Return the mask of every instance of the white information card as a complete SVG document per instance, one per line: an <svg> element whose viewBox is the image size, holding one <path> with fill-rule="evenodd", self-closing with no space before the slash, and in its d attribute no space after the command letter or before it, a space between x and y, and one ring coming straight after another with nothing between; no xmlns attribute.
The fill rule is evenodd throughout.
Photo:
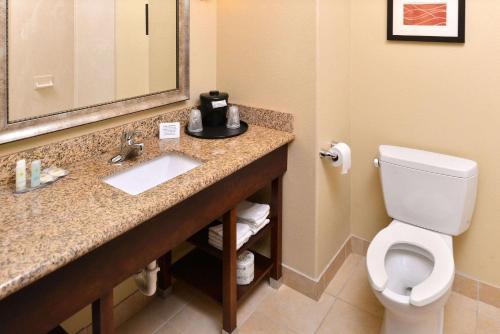
<svg viewBox="0 0 500 334"><path fill-rule="evenodd" d="M180 136L180 122L174 122L170 123L160 123L159 134L160 139L172 139L179 138Z"/></svg>

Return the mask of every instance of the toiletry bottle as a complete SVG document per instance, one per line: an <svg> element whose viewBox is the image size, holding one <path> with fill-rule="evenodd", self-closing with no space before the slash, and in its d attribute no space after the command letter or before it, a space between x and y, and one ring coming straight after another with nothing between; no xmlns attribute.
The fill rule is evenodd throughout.
<svg viewBox="0 0 500 334"><path fill-rule="evenodd" d="M40 185L41 162L40 160L36 160L31 163L31 186L32 188L37 187Z"/></svg>
<svg viewBox="0 0 500 334"><path fill-rule="evenodd" d="M22 191L26 189L26 162L24 159L22 160L17 161L16 166L16 191Z"/></svg>

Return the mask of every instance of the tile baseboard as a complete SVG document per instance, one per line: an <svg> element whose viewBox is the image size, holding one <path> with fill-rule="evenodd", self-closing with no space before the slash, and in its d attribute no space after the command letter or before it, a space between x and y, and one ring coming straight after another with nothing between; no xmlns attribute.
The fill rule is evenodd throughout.
<svg viewBox="0 0 500 334"><path fill-rule="evenodd" d="M478 281L478 300L484 303L500 308L500 287L495 286L485 283Z"/></svg>
<svg viewBox="0 0 500 334"><path fill-rule="evenodd" d="M351 253L366 256L370 242L352 234L346 241L341 249L335 256L319 278L313 279L289 267L284 266L283 270L284 284L309 297L315 300L319 300L329 283L335 275L346 259ZM495 286L470 277L461 273L456 273L452 289L453 291L475 300L500 308L500 287Z"/></svg>
<svg viewBox="0 0 500 334"><path fill-rule="evenodd" d="M367 240L361 238L354 235L352 235L350 240L352 247L352 253L358 254L366 257L367 252L370 242Z"/></svg>
<svg viewBox="0 0 500 334"><path fill-rule="evenodd" d="M352 238L350 235L346 240L341 248L332 259L318 279L314 279L285 265L283 267L283 283L293 289L315 300L319 300L329 283L331 281L342 265L347 257L353 252L352 243Z"/></svg>
<svg viewBox="0 0 500 334"><path fill-rule="evenodd" d="M472 299L500 308L500 287L489 284L468 276L464 274L456 272L452 290L456 292L466 296Z"/></svg>

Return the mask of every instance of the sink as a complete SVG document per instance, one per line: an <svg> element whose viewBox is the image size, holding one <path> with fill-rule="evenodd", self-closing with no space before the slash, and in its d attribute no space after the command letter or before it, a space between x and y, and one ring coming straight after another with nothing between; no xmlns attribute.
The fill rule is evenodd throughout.
<svg viewBox="0 0 500 334"><path fill-rule="evenodd" d="M131 195L137 195L168 181L197 167L201 165L201 162L184 155L176 153L170 153L154 159L108 177L104 179L104 182Z"/></svg>

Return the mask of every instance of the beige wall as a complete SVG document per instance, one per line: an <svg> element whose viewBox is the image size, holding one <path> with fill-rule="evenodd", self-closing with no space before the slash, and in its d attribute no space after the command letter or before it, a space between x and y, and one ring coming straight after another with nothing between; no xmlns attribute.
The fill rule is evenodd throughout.
<svg viewBox="0 0 500 334"><path fill-rule="evenodd" d="M320 148L328 148L332 140L350 143L349 122L349 89L350 41L349 37L350 29L350 5L348 0L317 0L317 90L316 124L316 155ZM330 162L318 159L315 155L316 169L317 226L316 235L316 277L325 268L350 234L350 175L340 175L339 170L332 168Z"/></svg>
<svg viewBox="0 0 500 334"><path fill-rule="evenodd" d="M500 285L500 175L498 166L500 162L499 146L500 142L500 25L500 2L493 0L469 1L467 5L466 45L388 42L385 35L386 23L386 0L352 0L351 25L352 60L351 97L351 136L354 155L354 166L351 177L352 183L352 229L354 234L370 239L390 221L385 212L377 171L372 166L372 160L377 154L377 145L388 144L408 146L466 157L478 161L480 170L479 187L476 210L470 230L454 240L455 256L457 270L490 283Z"/></svg>
<svg viewBox="0 0 500 334"><path fill-rule="evenodd" d="M313 277L316 271L315 242L316 221L315 202L316 195L315 188L316 158L315 144L316 136L314 112L316 103L315 88L316 83L315 68L315 2L308 0L260 0L248 1L218 0L218 28L217 79L218 87L229 92L231 102L260 106L293 113L295 117L295 132L298 138L291 146L289 152L289 167L285 178L284 195L284 222L283 233L284 263Z"/></svg>
<svg viewBox="0 0 500 334"><path fill-rule="evenodd" d="M218 0L218 88L230 91L230 101L285 111L294 114L296 139L289 149L289 168L285 177L284 198L284 264L312 278L317 278L349 235L349 177L340 177L338 172L318 159L319 147L327 147L332 139L348 141L349 137L349 103L348 96L349 58L349 2L344 0L280 0L272 1L266 0L250 1Z"/></svg>

